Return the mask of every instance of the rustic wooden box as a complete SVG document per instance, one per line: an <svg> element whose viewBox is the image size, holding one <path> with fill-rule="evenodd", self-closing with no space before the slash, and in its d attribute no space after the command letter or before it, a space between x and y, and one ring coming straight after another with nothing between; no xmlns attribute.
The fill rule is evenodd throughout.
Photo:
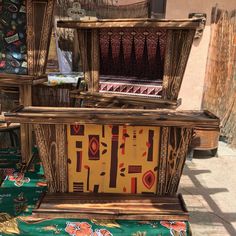
<svg viewBox="0 0 236 236"><path fill-rule="evenodd" d="M187 62L190 52L195 32L200 23L200 19L172 20L142 19L105 19L103 20L58 21L58 27L69 28L76 29L76 37L78 40L79 50L75 52L80 54L85 79L88 85L88 93L80 94L80 98L98 103L104 101L118 100L124 103L123 98L127 97L130 101L134 98L135 102L130 103L126 100L126 106L137 106L137 101L134 97L139 97L139 103L143 106L141 100L148 102L151 98L157 101L151 108L175 108L179 106L178 96ZM154 103L151 99L149 103Z"/></svg>
<svg viewBox="0 0 236 236"><path fill-rule="evenodd" d="M160 219L160 214L173 219L182 219L187 216L181 202L176 196L189 145L191 141L194 126L209 127L219 127L219 119L207 112L181 112L165 110L123 109L56 108L35 107L26 107L5 115L8 122L19 122L23 124L33 124L40 156L43 163L48 184L48 192L35 212L40 215L53 214L74 217L82 216L86 217L136 219ZM150 215L145 211L141 211L142 207L136 203L146 202ZM166 201L166 207L162 204L161 201ZM162 197L170 197L169 201ZM171 205L172 200L175 204Z"/></svg>

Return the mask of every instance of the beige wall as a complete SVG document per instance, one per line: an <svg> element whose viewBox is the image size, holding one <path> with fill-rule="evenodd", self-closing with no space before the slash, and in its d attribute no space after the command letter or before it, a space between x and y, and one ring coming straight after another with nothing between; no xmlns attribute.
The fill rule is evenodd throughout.
<svg viewBox="0 0 236 236"><path fill-rule="evenodd" d="M210 27L211 9L217 4L218 8L223 9L231 10L236 9L236 0L190 0L178 0L180 1L172 0L167 0L166 13L166 18L172 19L177 18L187 18L189 13L199 12L200 13L207 13L207 24L204 31L203 35L201 39L194 40L194 42L189 59L185 73L182 85L179 96L182 100L182 104L179 109L201 109L201 104L203 92L205 72L207 58L208 48L210 37Z"/></svg>

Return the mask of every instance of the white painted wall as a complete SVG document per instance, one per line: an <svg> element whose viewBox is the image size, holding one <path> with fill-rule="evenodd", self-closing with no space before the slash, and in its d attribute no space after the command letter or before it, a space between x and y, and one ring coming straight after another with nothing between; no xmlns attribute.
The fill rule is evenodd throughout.
<svg viewBox="0 0 236 236"><path fill-rule="evenodd" d="M178 0L167 0L166 13L166 18L171 19L175 19L188 18L188 14L196 12L203 13L207 13L207 24L204 31L202 38L194 41L185 73L182 85L179 96L182 100L182 104L178 109L185 109L189 110L194 109L200 110L201 106L204 84L205 73L209 42L210 38L210 26L211 10L217 3L218 8L222 9L231 10L236 9L236 0Z"/></svg>

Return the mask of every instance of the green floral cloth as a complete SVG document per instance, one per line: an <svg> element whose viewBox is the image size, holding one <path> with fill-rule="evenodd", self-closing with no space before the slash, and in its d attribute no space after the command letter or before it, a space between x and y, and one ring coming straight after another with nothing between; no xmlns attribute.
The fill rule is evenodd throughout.
<svg viewBox="0 0 236 236"><path fill-rule="evenodd" d="M42 175L34 173L27 173L24 175L18 172L14 172L14 173L6 177L6 179L4 180L0 189L0 212L5 212L12 216L24 215L28 215L32 213L32 209L33 209L36 203L42 194L42 193L46 191L46 184L45 180Z"/></svg>
<svg viewBox="0 0 236 236"><path fill-rule="evenodd" d="M27 221L27 218L18 217L17 219L13 219L8 221L8 227L4 227L2 222L2 228L0 222L0 231L1 235L7 236L10 232L14 235L30 236L43 235L77 236L129 236L127 235L134 236L185 236L190 235L188 222L180 222L158 221L141 221L119 220L115 221L103 220L91 220L91 221L83 219L82 220L72 219L52 219L48 220L44 219L38 219L38 221ZM4 229L1 233L1 228Z"/></svg>
<svg viewBox="0 0 236 236"><path fill-rule="evenodd" d="M46 183L43 175L42 168L38 166L35 171L24 175L18 172L12 173L5 178L0 188L0 215L0 235L3 236L11 235L28 236L38 236L42 235L47 236L53 235L78 236L157 236L191 236L189 222L171 221L151 221L109 220L65 219L64 218L48 219L36 218L31 216L32 210L40 197L46 190Z"/></svg>

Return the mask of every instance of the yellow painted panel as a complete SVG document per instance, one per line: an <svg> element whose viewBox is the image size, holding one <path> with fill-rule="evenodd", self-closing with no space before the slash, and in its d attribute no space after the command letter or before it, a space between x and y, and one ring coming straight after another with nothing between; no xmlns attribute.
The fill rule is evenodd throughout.
<svg viewBox="0 0 236 236"><path fill-rule="evenodd" d="M116 193L141 193L145 192L152 193L156 193L157 179L157 169L159 153L160 131L160 127L125 126L93 125L90 124L86 125L68 126L68 166L69 192L93 192Z"/></svg>

